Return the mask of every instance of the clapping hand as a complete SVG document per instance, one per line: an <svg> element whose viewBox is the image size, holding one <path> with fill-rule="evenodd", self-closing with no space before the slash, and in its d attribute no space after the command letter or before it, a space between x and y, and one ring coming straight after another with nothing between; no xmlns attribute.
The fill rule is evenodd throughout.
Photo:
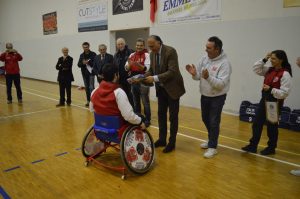
<svg viewBox="0 0 300 199"><path fill-rule="evenodd" d="M197 72L195 67L194 64L190 64L192 65L189 64L187 65L186 66L186 70L193 76L195 76Z"/></svg>
<svg viewBox="0 0 300 199"><path fill-rule="evenodd" d="M209 77L209 73L207 69L203 69L202 72L202 78L207 79Z"/></svg>

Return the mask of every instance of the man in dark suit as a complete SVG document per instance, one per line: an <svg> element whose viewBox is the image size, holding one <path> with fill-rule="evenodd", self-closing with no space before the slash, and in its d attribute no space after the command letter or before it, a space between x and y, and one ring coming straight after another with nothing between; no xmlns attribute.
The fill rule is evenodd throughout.
<svg viewBox="0 0 300 199"><path fill-rule="evenodd" d="M178 132L178 122L179 104L180 98L185 92L184 84L182 76L179 69L178 58L176 50L170 46L164 45L160 37L155 35L151 35L148 39L148 47L151 51L150 56L150 67L148 76L145 81L147 83L151 83L155 82L156 91L156 95L158 98L158 112L159 134L159 139L155 143L155 147L166 146L162 152L166 153L170 152L175 149L177 130ZM169 107L170 133L169 142L170 143L166 144L167 128L167 111Z"/></svg>
<svg viewBox="0 0 300 199"><path fill-rule="evenodd" d="M104 65L109 63L113 63L113 55L107 53L107 46L104 44L100 44L99 47L99 52L100 54L95 57L93 65L93 73L96 75L98 83L100 83L102 81L103 77L102 73L102 69Z"/></svg>
<svg viewBox="0 0 300 199"><path fill-rule="evenodd" d="M74 81L74 76L73 78L72 70L73 58L67 54L69 52L68 48L64 47L62 50L63 56L59 58L57 64L56 63L56 68L59 72L58 71L58 76L57 81L59 82L60 96L59 104L56 105L57 107L66 105L65 104L65 90L67 95L67 99L66 101L68 106L72 105L71 104L71 82Z"/></svg>

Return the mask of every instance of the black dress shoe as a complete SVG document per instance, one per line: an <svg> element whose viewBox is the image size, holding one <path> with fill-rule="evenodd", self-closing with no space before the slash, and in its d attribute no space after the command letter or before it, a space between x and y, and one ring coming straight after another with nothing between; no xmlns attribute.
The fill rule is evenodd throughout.
<svg viewBox="0 0 300 199"><path fill-rule="evenodd" d="M275 149L274 149L267 147L261 151L260 152L261 155L271 155L275 154Z"/></svg>
<svg viewBox="0 0 300 199"><path fill-rule="evenodd" d="M57 107L61 107L66 105L64 103L60 103L55 106Z"/></svg>
<svg viewBox="0 0 300 199"><path fill-rule="evenodd" d="M166 146L166 143L159 140L158 140L154 143L155 147L156 148Z"/></svg>
<svg viewBox="0 0 300 199"><path fill-rule="evenodd" d="M174 150L175 149L175 145L168 144L163 150L163 153L168 153Z"/></svg>
<svg viewBox="0 0 300 199"><path fill-rule="evenodd" d="M246 146L241 148L242 150L250 153L257 153L257 147L255 147L249 144L249 145Z"/></svg>

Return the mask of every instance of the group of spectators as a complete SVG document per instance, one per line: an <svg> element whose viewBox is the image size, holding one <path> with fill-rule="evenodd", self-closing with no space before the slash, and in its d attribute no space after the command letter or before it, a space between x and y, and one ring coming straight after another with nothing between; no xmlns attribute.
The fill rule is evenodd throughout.
<svg viewBox="0 0 300 199"><path fill-rule="evenodd" d="M89 42L82 43L83 53L79 56L78 66L81 70L86 93L86 107L91 104L93 111L102 110L107 115L112 110L129 122L142 125L143 129L150 125L151 117L149 98L149 85L154 83L158 100L158 112L159 138L155 143L155 147L164 147L163 152L168 153L174 150L176 146L176 139L178 128L179 99L185 92L184 82L179 67L177 51L172 47L165 45L159 36L151 35L147 40L147 44L150 54L145 47L145 42L142 38L137 39L135 52L126 45L125 39L119 37L116 42L116 53L112 55L106 52L107 48L105 44L99 44L99 55L90 50ZM223 43L218 37L214 36L208 39L206 45L206 53L197 64L187 64L186 69L193 79L199 81L201 97L200 102L201 106L202 120L208 132L208 140L199 146L204 149L208 149L204 153L204 158L211 158L217 154L217 150L222 110L230 87L230 77L232 70L231 65L223 49ZM248 145L241 150L256 154L264 123L267 123L268 146L260 152L263 156L275 154L278 137L278 115L274 116L274 110L265 104L269 102L275 103L275 109L279 114L286 97L290 94L291 86L292 70L284 50L274 50L256 62L253 69L256 74L264 77L264 82L261 89L261 99L257 116L252 126L252 136ZM12 81L16 84L18 101L22 104L22 94L20 86L20 78L18 62L22 60L22 56L13 48L11 43L6 44L7 51L0 55L0 60L5 62L7 90L7 100L8 104L12 103L11 91ZM62 48L63 56L59 58L55 68L59 70L58 77L60 92L60 100L58 106L71 105L71 82L74 81L72 70L73 58L68 55L68 48ZM144 75L143 83L128 81L129 78L138 74ZM167 143L167 113L169 109L170 133L169 139ZM100 84L98 88L94 90L94 83L95 75ZM141 117L141 99L143 103L145 118ZM299 175L299 170L293 170L292 174ZM65 89L67 94L67 100L65 100Z"/></svg>

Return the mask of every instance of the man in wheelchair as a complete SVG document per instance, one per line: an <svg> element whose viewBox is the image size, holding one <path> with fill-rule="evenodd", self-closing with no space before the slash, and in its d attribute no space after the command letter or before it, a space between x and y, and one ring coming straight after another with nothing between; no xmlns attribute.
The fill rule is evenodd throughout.
<svg viewBox="0 0 300 199"><path fill-rule="evenodd" d="M101 115L110 116L120 116L124 121L122 122L126 123L126 121L132 124L140 125L142 129L146 128L142 117L135 114L126 94L119 86L119 78L118 67L113 64L105 64L102 70L103 74L103 80L99 85L99 87L95 89L91 94L90 109L91 111Z"/></svg>

